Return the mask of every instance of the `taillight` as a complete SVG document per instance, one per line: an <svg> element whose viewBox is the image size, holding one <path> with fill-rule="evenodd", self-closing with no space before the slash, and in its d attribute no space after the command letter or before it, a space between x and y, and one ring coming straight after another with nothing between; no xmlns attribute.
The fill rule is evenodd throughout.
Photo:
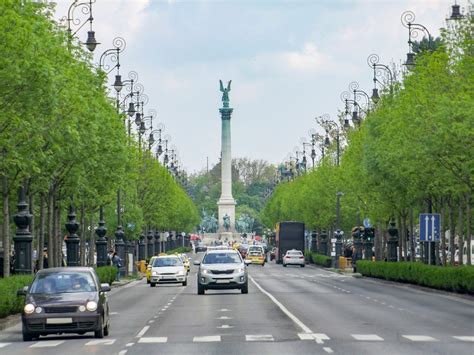
<svg viewBox="0 0 474 355"><path fill-rule="evenodd" d="M300 259L304 259L304 256L301 256Z"/></svg>

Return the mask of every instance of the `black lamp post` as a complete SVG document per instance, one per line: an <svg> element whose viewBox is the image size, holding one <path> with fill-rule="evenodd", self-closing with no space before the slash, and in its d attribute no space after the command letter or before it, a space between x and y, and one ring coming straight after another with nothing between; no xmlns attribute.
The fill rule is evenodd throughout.
<svg viewBox="0 0 474 355"><path fill-rule="evenodd" d="M119 72L120 66L120 54L125 50L126 46L126 41L121 37L117 37L112 40L113 47L104 51L101 55L99 59L99 68L108 74L114 69L117 68L117 73L115 82L114 87L116 91L120 91L123 86ZM112 67L105 62L108 57L112 63L116 63ZM120 88L117 90L118 86Z"/></svg>
<svg viewBox="0 0 474 355"><path fill-rule="evenodd" d="M330 140L330 134L331 130L334 130L336 134L335 138L336 142L336 166L340 166L340 129L337 123L331 120L329 114L325 114L320 117L319 121L318 121L325 130L326 131L326 135L324 141L324 146L329 147L331 143Z"/></svg>
<svg viewBox="0 0 474 355"><path fill-rule="evenodd" d="M318 236L317 231L313 230L311 234L311 251L315 253L318 253L318 247L317 238Z"/></svg>
<svg viewBox="0 0 474 355"><path fill-rule="evenodd" d="M69 38L73 38L82 27L88 22L90 26L87 39L85 43L86 46L90 52L94 51L99 42L96 41L95 37L95 33L92 28L93 17L92 12L92 4L95 3L95 0L86 1L76 0L70 5L68 10L67 17L63 17L62 20L67 22L67 31L69 35ZM75 11L76 9L80 9L80 12L85 15L89 15L85 21L74 17ZM72 26L78 26L74 32Z"/></svg>
<svg viewBox="0 0 474 355"><path fill-rule="evenodd" d="M417 38L419 32L422 32L423 34L428 36L428 40L431 42L433 38L427 28L423 25L418 23L414 23L415 19L415 14L411 11L405 11L401 16L401 22L404 27L408 28L408 37L409 51L407 54L407 58L404 64L406 66L409 68L415 66L415 53L413 53L413 43L412 39Z"/></svg>
<svg viewBox="0 0 474 355"><path fill-rule="evenodd" d="M107 264L107 242L105 237L107 230L103 216L103 206L100 207L99 226L95 230L96 235L97 233L98 239L96 240L97 262L97 267L106 266Z"/></svg>
<svg viewBox="0 0 474 355"><path fill-rule="evenodd" d="M144 260L146 259L145 254L145 237L142 233L139 238L138 253L138 260Z"/></svg>
<svg viewBox="0 0 474 355"><path fill-rule="evenodd" d="M67 260L67 266L80 266L79 250L79 246L80 240L76 233L79 227L79 223L76 220L76 215L71 201L69 209L69 213L67 217L68 220L65 226L69 234L66 240Z"/></svg>
<svg viewBox="0 0 474 355"><path fill-rule="evenodd" d="M398 235L398 230L395 225L395 222L392 218L390 222L390 228L389 226L388 231L389 237L387 243L387 261L390 262L397 262L398 258L397 257Z"/></svg>
<svg viewBox="0 0 474 355"><path fill-rule="evenodd" d="M455 4L453 5L452 6L452 12L450 17L449 20L458 20L463 18L465 16L461 14L460 8L460 4L459 6L455 0Z"/></svg>
<svg viewBox="0 0 474 355"><path fill-rule="evenodd" d="M147 258L150 258L155 255L154 245L153 238L153 234L152 230L149 230L146 237L147 241Z"/></svg>
<svg viewBox="0 0 474 355"><path fill-rule="evenodd" d="M352 230L352 235L354 248L353 257L352 255L353 261L353 265L356 265L357 260L361 260L362 258L362 243L363 227L354 227Z"/></svg>
<svg viewBox="0 0 474 355"><path fill-rule="evenodd" d="M29 212L26 200L26 194L25 187L22 185L19 190L19 201L17 205L18 209L18 213L14 217L14 222L17 228L15 236L13 237L15 254L15 260L14 264L15 268L15 274L32 274L32 263L31 246L33 237L29 229L32 221L32 216ZM10 251L5 250L5 253Z"/></svg>
<svg viewBox="0 0 474 355"><path fill-rule="evenodd" d="M154 234L155 242L155 254L158 254L162 252L163 250L160 243L161 239L160 240L160 235L159 231L156 230Z"/></svg>
<svg viewBox="0 0 474 355"><path fill-rule="evenodd" d="M394 77L392 72L388 66L383 64L379 64L379 56L376 54L370 54L367 59L367 63L373 70L373 78L374 86L372 94L371 99L374 104L377 104L380 99L380 96L378 91L377 84L382 85L380 86L386 87L388 82L390 93L392 93L394 81ZM384 80L383 82L378 79L379 76L380 78L383 74Z"/></svg>
<svg viewBox="0 0 474 355"><path fill-rule="evenodd" d="M115 233L115 251L122 261L122 267L118 269L122 277L125 273L125 245L124 240L125 234L122 227L121 222L121 207L120 194L120 190L118 190L117 195L117 229Z"/></svg>
<svg viewBox="0 0 474 355"><path fill-rule="evenodd" d="M321 230L320 237L320 254L324 255L328 255L328 235L326 231L325 230Z"/></svg>

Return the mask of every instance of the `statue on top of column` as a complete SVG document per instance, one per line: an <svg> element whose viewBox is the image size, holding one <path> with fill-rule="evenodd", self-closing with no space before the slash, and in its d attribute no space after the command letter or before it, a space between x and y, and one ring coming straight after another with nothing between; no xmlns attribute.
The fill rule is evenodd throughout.
<svg viewBox="0 0 474 355"><path fill-rule="evenodd" d="M220 91L223 92L222 100L223 104L223 107L229 107L229 98L228 94L231 90L231 84L232 80L229 81L227 87L228 88L224 88L222 81L223 80L219 80L220 82Z"/></svg>

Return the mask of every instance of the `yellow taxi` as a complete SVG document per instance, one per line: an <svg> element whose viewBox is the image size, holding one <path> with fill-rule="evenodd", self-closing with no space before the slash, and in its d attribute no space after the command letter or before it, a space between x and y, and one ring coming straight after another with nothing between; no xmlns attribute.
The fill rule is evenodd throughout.
<svg viewBox="0 0 474 355"><path fill-rule="evenodd" d="M151 271L153 263L156 258L158 258L158 256L155 256L151 257L149 262L147 266L146 272L146 276L147 284L150 284L151 276Z"/></svg>
<svg viewBox="0 0 474 355"><path fill-rule="evenodd" d="M251 252L250 250L246 257L246 260L250 260L252 264L255 264L264 266L266 260L263 250L252 250Z"/></svg>

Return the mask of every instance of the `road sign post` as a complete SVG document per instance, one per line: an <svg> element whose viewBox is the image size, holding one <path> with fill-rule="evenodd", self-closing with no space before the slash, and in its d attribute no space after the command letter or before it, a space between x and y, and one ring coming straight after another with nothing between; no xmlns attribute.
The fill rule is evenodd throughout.
<svg viewBox="0 0 474 355"><path fill-rule="evenodd" d="M420 214L419 219L419 232L420 230L419 238L420 242L424 242L428 244L428 264L432 264L432 250L435 246L432 244L440 241L441 230L440 219L440 214L436 213L428 213L426 214Z"/></svg>

